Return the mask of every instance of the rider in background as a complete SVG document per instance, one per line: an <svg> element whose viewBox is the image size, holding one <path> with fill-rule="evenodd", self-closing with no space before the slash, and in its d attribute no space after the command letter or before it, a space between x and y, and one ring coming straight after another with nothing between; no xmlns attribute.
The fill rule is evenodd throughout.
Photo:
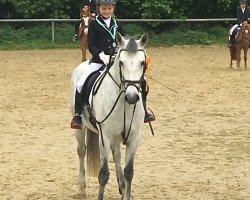
<svg viewBox="0 0 250 200"><path fill-rule="evenodd" d="M71 124L71 128L78 129L82 129L82 119L81 114L82 116L83 100L83 86L88 76L95 71L99 70L103 65L103 64L108 65L110 61L110 57L116 55L117 51L116 33L119 32L123 37L125 34L122 26L113 16L116 4L116 0L97 0L97 6L99 14L96 16L95 20L91 21L88 32L88 42L89 50L92 55L91 63L84 73L80 80L77 84L77 88L75 98L75 115L72 120ZM145 110L145 122L148 122L154 120L154 116L153 116L146 111L146 101L147 91L146 89L147 85L144 79L142 89L142 97L143 103Z"/></svg>
<svg viewBox="0 0 250 200"><path fill-rule="evenodd" d="M230 47L231 47L232 43L235 42L235 37L238 31L237 32L237 28L239 30L241 27L243 23L248 23L249 13L247 6L247 0L241 0L239 1L240 7L237 8L237 21L235 25L230 28L229 33L229 41L227 46Z"/></svg>
<svg viewBox="0 0 250 200"><path fill-rule="evenodd" d="M87 9L87 7L90 11L91 16L94 18L96 17L96 12L97 14L96 8L96 4L95 0L87 0L80 9L80 18L77 22L75 26L75 34L73 40L74 42L78 42L79 40L79 28L81 20L81 19L83 16L83 9Z"/></svg>

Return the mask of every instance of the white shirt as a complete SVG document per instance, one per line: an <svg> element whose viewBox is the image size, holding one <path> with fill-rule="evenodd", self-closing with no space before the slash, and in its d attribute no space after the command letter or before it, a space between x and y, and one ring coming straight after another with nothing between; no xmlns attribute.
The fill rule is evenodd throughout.
<svg viewBox="0 0 250 200"><path fill-rule="evenodd" d="M103 20L109 29L111 21L111 17L110 17L106 19L103 19Z"/></svg>

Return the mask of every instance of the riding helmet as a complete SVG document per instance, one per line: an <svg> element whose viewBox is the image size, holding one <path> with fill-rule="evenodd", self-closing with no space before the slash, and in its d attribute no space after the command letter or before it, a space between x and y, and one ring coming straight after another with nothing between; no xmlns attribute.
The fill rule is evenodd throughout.
<svg viewBox="0 0 250 200"><path fill-rule="evenodd" d="M111 4L112 5L116 4L116 0L97 0L97 4L106 5L106 4L109 5Z"/></svg>
<svg viewBox="0 0 250 200"><path fill-rule="evenodd" d="M247 1L248 0L240 0L239 3L241 4L245 3L246 5Z"/></svg>

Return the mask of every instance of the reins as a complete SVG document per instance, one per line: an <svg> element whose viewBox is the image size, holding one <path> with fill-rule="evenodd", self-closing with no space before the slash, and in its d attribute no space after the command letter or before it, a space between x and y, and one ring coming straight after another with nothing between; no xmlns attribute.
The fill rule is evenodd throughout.
<svg viewBox="0 0 250 200"><path fill-rule="evenodd" d="M124 129L122 133L123 143L125 145L126 145L131 131L132 124L135 111L136 107L136 103L134 106L131 120L130 125L129 127L127 137L125 133L126 133L126 125L125 127L126 122L126 118L125 105L125 100L124 103Z"/></svg>

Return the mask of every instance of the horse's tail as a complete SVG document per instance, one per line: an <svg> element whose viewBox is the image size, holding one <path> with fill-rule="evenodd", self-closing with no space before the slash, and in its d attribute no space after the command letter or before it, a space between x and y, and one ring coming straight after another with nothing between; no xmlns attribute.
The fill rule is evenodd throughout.
<svg viewBox="0 0 250 200"><path fill-rule="evenodd" d="M99 143L99 136L97 133L93 132L92 131L88 129L87 132L87 166L88 172L90 176L98 177L98 176L100 169L100 160Z"/></svg>

